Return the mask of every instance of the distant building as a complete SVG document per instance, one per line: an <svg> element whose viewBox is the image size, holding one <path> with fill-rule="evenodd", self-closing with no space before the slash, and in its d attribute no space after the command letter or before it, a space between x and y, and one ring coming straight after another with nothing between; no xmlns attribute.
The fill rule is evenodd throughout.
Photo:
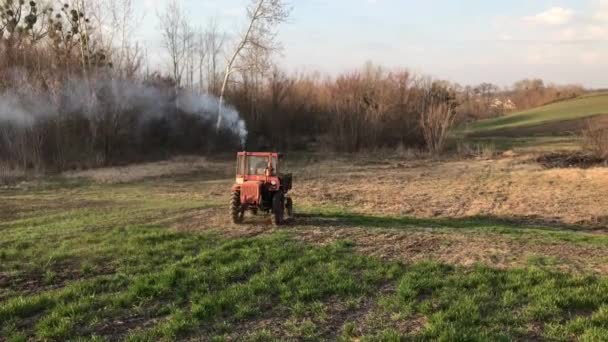
<svg viewBox="0 0 608 342"><path fill-rule="evenodd" d="M496 98L492 100L490 107L495 110L501 112L509 112L514 111L518 108L517 107L514 102L510 99L506 98L507 99Z"/></svg>

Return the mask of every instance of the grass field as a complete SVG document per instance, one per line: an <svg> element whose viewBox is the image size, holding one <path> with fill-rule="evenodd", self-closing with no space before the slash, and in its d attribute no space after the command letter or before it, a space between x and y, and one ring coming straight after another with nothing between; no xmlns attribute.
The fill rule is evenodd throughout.
<svg viewBox="0 0 608 342"><path fill-rule="evenodd" d="M558 102L541 107L496 118L475 122L462 129L469 134L478 135L482 134L489 135L503 134L523 136L531 127L541 127L550 123L562 122L566 122L570 121L571 131L577 129L573 122L582 119L601 114L608 114L608 94L603 93L584 96L571 100ZM568 131L568 127L548 127L544 131L548 136L557 133L562 133ZM542 129L538 132L532 133L538 133L543 131Z"/></svg>
<svg viewBox="0 0 608 342"><path fill-rule="evenodd" d="M443 171L458 169L459 164L411 161L377 161L345 162L336 160L316 166L307 161L297 166L295 199L300 213L289 225L275 230L264 217L248 218L248 223L237 226L230 224L226 214L229 163L214 163L188 174L139 179L128 177L125 183L103 184L75 179L61 179L0 190L0 340L63 340L67 339L152 341L181 339L270 341L278 339L329 340L535 340L542 339L596 341L608 339L608 280L607 258L608 238L600 231L585 226L567 227L522 222L514 223L464 212L462 217L414 211L405 216L385 198L377 196L373 188L360 188L361 197L347 192L348 183L368 173L376 175L381 188L396 170L406 178L415 170L427 173L423 178L407 180L421 191L412 196L422 196L437 171L463 184L469 180ZM500 175L489 176L487 163L479 162L479 172L474 166L467 171L478 183L483 173L486 183ZM419 199L428 206L446 208L440 197ZM334 182L336 192L318 190L322 182ZM484 196L467 187L460 195L471 194L478 203ZM574 182L583 187L591 176L591 172ZM529 170L531 180L548 176ZM504 164L489 168L497 175Z"/></svg>

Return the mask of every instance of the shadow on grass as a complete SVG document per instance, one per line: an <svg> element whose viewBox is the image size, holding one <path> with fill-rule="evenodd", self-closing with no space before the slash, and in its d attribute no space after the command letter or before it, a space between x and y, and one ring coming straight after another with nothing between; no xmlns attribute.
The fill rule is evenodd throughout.
<svg viewBox="0 0 608 342"><path fill-rule="evenodd" d="M435 219L427 218L401 217L375 216L349 213L304 213L297 216L294 224L300 226L318 226L359 227L383 229L453 229L474 230L499 233L522 234L529 232L543 232L561 234L601 233L607 232L605 228L595 228L573 225L568 225L558 222L532 217L511 217L507 218L488 216L479 216L463 218L439 218ZM593 234L600 238L605 236L598 234ZM608 243L608 236L605 237Z"/></svg>

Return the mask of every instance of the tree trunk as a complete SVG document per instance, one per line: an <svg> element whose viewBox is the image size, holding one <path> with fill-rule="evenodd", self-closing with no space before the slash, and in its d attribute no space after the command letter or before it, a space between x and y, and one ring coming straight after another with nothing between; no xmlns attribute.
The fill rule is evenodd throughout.
<svg viewBox="0 0 608 342"><path fill-rule="evenodd" d="M220 95L218 113L218 117L216 130L219 131L222 123L223 107L224 100L226 87L230 76L233 70L233 66L238 56L241 51L247 44L255 22L259 19L258 15L263 5L265 0L259 0L255 10L252 14L251 20L248 28L246 32L231 58L226 68L226 72L225 73Z"/></svg>

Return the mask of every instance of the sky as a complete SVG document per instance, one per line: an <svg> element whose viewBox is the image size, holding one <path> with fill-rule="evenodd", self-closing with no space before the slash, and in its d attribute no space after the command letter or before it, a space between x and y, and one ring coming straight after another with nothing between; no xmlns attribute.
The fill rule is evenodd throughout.
<svg viewBox="0 0 608 342"><path fill-rule="evenodd" d="M532 0L288 0L293 8L289 21L278 28L283 50L275 59L289 71L318 71L332 75L360 68L368 61L394 69L403 69L463 84L494 83L504 87L524 78L543 78L546 82L579 84L595 88L608 88L608 0L566 0L560 1ZM245 7L250 0L180 0L180 4L186 11L193 25L203 27L211 20L216 20L222 28L234 36L245 26ZM141 5L143 18L139 36L146 46L153 63L164 63L166 57L161 47L156 12L163 7L167 0L134 0Z"/></svg>

